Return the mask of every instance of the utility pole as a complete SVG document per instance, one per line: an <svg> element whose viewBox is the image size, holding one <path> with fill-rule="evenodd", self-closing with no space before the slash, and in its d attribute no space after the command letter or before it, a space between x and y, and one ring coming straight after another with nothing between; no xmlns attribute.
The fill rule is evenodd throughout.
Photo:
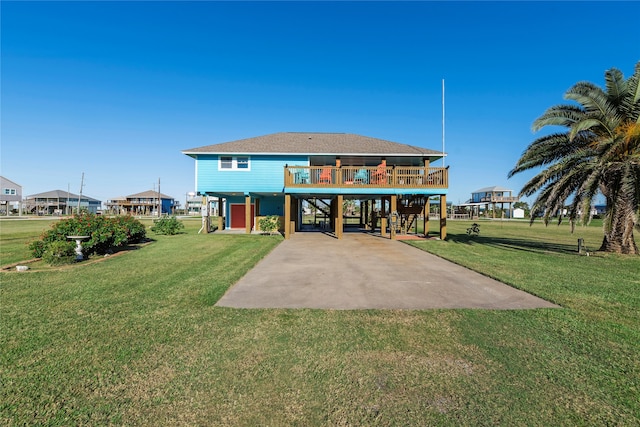
<svg viewBox="0 0 640 427"><path fill-rule="evenodd" d="M80 214L80 205L84 183L84 171L82 174L80 189L80 193L78 198L77 209L77 213Z"/></svg>
<svg viewBox="0 0 640 427"><path fill-rule="evenodd" d="M160 218L161 214L161 205L162 207L160 188L160 178L158 178L158 218Z"/></svg>

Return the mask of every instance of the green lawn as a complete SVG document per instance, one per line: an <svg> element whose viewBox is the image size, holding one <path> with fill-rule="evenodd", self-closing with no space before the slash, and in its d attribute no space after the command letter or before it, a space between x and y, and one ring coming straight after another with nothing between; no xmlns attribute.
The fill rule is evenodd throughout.
<svg viewBox="0 0 640 427"><path fill-rule="evenodd" d="M34 219L30 220L20 219L6 219L0 221L0 265L6 265L33 258L27 246L28 242L37 238L41 232L48 229L57 219Z"/></svg>
<svg viewBox="0 0 640 427"><path fill-rule="evenodd" d="M583 237L590 251L599 246L601 236L599 227L578 228L573 236L564 227L481 220L481 235L471 238L464 232L471 222L448 222L449 241L427 241L413 244L558 303L565 308L518 311L458 310L401 311L239 310L213 306L225 290L282 240L278 236L198 235L199 220L187 222L186 233L175 236L154 236L151 245L103 261L62 270L0 274L0 425L383 425L640 425L640 319L640 258L598 254L578 256L576 238ZM49 225L38 221L0 221L0 254L3 264L30 257L24 243Z"/></svg>

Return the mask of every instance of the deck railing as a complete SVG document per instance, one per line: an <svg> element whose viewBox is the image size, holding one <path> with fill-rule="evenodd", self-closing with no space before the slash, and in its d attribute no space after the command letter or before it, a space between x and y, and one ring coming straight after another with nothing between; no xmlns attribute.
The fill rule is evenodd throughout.
<svg viewBox="0 0 640 427"><path fill-rule="evenodd" d="M519 198L518 197L510 196L492 196L488 197L485 197L481 198L481 202L500 203L509 203L518 202Z"/></svg>
<svg viewBox="0 0 640 427"><path fill-rule="evenodd" d="M448 188L448 168L441 168L408 167L400 166L393 167L389 166L366 167L350 166L339 167L331 166L287 166L284 171L285 175L285 187L352 187L375 188L434 188L439 189Z"/></svg>

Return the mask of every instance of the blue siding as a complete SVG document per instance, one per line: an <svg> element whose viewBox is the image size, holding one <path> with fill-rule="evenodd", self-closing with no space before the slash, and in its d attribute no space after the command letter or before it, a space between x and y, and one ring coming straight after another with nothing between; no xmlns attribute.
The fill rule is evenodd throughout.
<svg viewBox="0 0 640 427"><path fill-rule="evenodd" d="M284 216L283 206L284 208L284 196L278 196L274 197L260 197L260 215L263 216L273 215Z"/></svg>
<svg viewBox="0 0 640 427"><path fill-rule="evenodd" d="M309 165L309 160L307 156L293 155L250 155L250 170L218 170L219 155L198 155L196 160L197 166L197 191L202 193L209 192L223 193L236 192L240 193L255 192L271 192L282 193L284 188L284 165Z"/></svg>
<svg viewBox="0 0 640 427"><path fill-rule="evenodd" d="M163 214L171 214L172 212L173 204L173 200L171 199L161 199L161 210Z"/></svg>

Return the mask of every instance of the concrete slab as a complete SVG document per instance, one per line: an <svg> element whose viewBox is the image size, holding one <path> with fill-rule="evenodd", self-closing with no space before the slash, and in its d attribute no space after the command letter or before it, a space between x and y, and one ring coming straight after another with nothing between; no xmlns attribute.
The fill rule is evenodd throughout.
<svg viewBox="0 0 640 427"><path fill-rule="evenodd" d="M341 241L325 233L297 233L277 247L240 280L218 301L217 306L241 308L302 308L347 310L354 309L422 309L455 308L507 309L555 308L559 306L437 257L398 241L394 241L364 233L346 233Z"/></svg>

